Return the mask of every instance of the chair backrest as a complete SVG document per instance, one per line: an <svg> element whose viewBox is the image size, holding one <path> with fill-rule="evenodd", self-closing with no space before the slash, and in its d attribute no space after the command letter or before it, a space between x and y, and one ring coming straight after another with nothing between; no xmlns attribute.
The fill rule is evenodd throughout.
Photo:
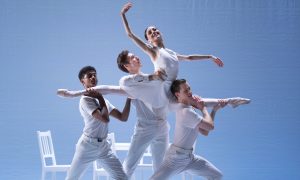
<svg viewBox="0 0 300 180"><path fill-rule="evenodd" d="M112 151L115 155L116 153L115 141L115 137L114 133L110 133L106 136L108 137L106 138L109 143L111 146ZM97 171L97 170L101 170L102 169L101 165L96 161L98 160L94 161L93 165L93 169Z"/></svg>
<svg viewBox="0 0 300 180"><path fill-rule="evenodd" d="M47 159L50 159L50 164L52 165L56 165L55 153L54 150L52 140L51 133L49 130L44 132L38 131L37 132L38 140L42 165L43 168L47 166Z"/></svg>

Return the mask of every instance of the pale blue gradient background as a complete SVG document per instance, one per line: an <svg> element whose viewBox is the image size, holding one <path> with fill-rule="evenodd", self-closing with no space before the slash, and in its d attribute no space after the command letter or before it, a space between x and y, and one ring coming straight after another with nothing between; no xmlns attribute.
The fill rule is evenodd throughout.
<svg viewBox="0 0 300 180"><path fill-rule="evenodd" d="M280 180L296 180L300 178L300 140L300 122L298 111L300 96L299 78L300 74L300 3L295 0L248 0L244 1L234 0L196 0L140 1L134 0L134 5L128 14L129 21L134 32L142 38L145 27L154 24L161 30L167 47L183 54L190 54L194 53L211 54L221 57L225 64L224 68L219 68L211 62L181 62L179 77L188 79L195 93L205 97L224 97L239 96L251 98L252 104L235 109L226 108L216 115L216 130L207 137L198 136L196 152L213 162L224 174L224 180ZM148 73L153 71L153 67L148 57L130 41L125 34L120 17L120 9L126 1L91 0L87 1L63 0L0 0L0 54L1 66L0 75L2 79L0 90L1 143L0 150L0 179L10 180L21 179L32 180L40 178L41 165L36 135L36 130L52 130L58 164L69 164L73 156L75 145L83 127L83 122L78 110L78 99L61 99L54 94L58 88L82 89L76 76L81 66L92 65L98 69L98 76L101 84L118 84L119 78L125 74L118 70L116 64L117 53L126 48L136 53L143 61L143 71ZM117 141L129 141L135 122L134 108L128 122L122 123L112 119L109 130L116 133ZM116 96L107 97L116 107L123 108L125 98ZM168 119L172 129L169 136L173 137L174 115L170 115ZM83 179L91 179L90 169ZM64 178L65 174L61 174L60 179Z"/></svg>

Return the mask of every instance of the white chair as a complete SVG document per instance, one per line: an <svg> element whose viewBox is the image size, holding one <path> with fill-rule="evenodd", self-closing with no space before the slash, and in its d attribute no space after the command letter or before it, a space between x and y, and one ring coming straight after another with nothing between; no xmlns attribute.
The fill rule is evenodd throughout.
<svg viewBox="0 0 300 180"><path fill-rule="evenodd" d="M101 166L97 160L93 162L93 180L99 180L100 175L101 176L105 176L106 178L106 180L109 180L109 175ZM112 152L115 154L116 154L115 140L114 133L109 133L107 137L107 139L111 145Z"/></svg>
<svg viewBox="0 0 300 180"><path fill-rule="evenodd" d="M55 154L52 140L51 133L49 130L44 132L38 131L37 132L38 140L40 152L42 164L42 180L44 180L47 172L52 172L52 179L56 179L56 172L67 172L70 167L70 165L57 165L56 162Z"/></svg>
<svg viewBox="0 0 300 180"><path fill-rule="evenodd" d="M140 170L141 170L141 179L144 179L144 171L145 169L149 169L151 170L153 169L152 154L150 150L150 145L145 151L137 166L135 173L133 175L132 179L136 179L135 177L137 172ZM130 143L125 142L125 143L116 142L115 145L115 146L116 151L128 151L130 147Z"/></svg>
<svg viewBox="0 0 300 180"><path fill-rule="evenodd" d="M144 172L145 168L146 170L148 169L153 170L153 165L152 154L150 148L150 146L148 146L143 155L141 159L140 160L139 164L138 164L136 169L139 170L141 170L141 179L144 179Z"/></svg>

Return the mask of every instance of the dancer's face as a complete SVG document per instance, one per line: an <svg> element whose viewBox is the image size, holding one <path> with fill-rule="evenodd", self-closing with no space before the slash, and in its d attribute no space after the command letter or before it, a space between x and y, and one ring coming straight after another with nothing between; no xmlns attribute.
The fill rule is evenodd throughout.
<svg viewBox="0 0 300 180"><path fill-rule="evenodd" d="M89 71L89 72L85 74L83 78L82 77L81 81L83 84L85 88L88 88L96 86L98 81L97 79L97 75L95 71Z"/></svg>
<svg viewBox="0 0 300 180"><path fill-rule="evenodd" d="M153 26L149 26L146 31L146 35L148 39L149 42L151 43L161 41L162 39L160 31L155 27Z"/></svg>
<svg viewBox="0 0 300 180"><path fill-rule="evenodd" d="M179 102L185 103L188 104L193 99L192 96L192 92L190 87L188 83L184 83L180 85L180 91L175 94Z"/></svg>
<svg viewBox="0 0 300 180"><path fill-rule="evenodd" d="M137 56L132 53L128 53L127 58L127 62L129 63L124 65L127 69L129 72L134 74L139 72L142 65L138 56Z"/></svg>

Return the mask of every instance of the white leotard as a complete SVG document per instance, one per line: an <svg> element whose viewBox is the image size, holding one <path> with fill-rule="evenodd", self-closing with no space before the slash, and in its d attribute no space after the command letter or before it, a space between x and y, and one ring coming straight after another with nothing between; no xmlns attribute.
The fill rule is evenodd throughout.
<svg viewBox="0 0 300 180"><path fill-rule="evenodd" d="M164 70L166 73L167 77L166 81L174 81L177 77L179 69L179 65L177 56L175 52L169 49L165 48L160 48L159 51L159 57L154 61L152 61L154 65L155 71L160 70Z"/></svg>

